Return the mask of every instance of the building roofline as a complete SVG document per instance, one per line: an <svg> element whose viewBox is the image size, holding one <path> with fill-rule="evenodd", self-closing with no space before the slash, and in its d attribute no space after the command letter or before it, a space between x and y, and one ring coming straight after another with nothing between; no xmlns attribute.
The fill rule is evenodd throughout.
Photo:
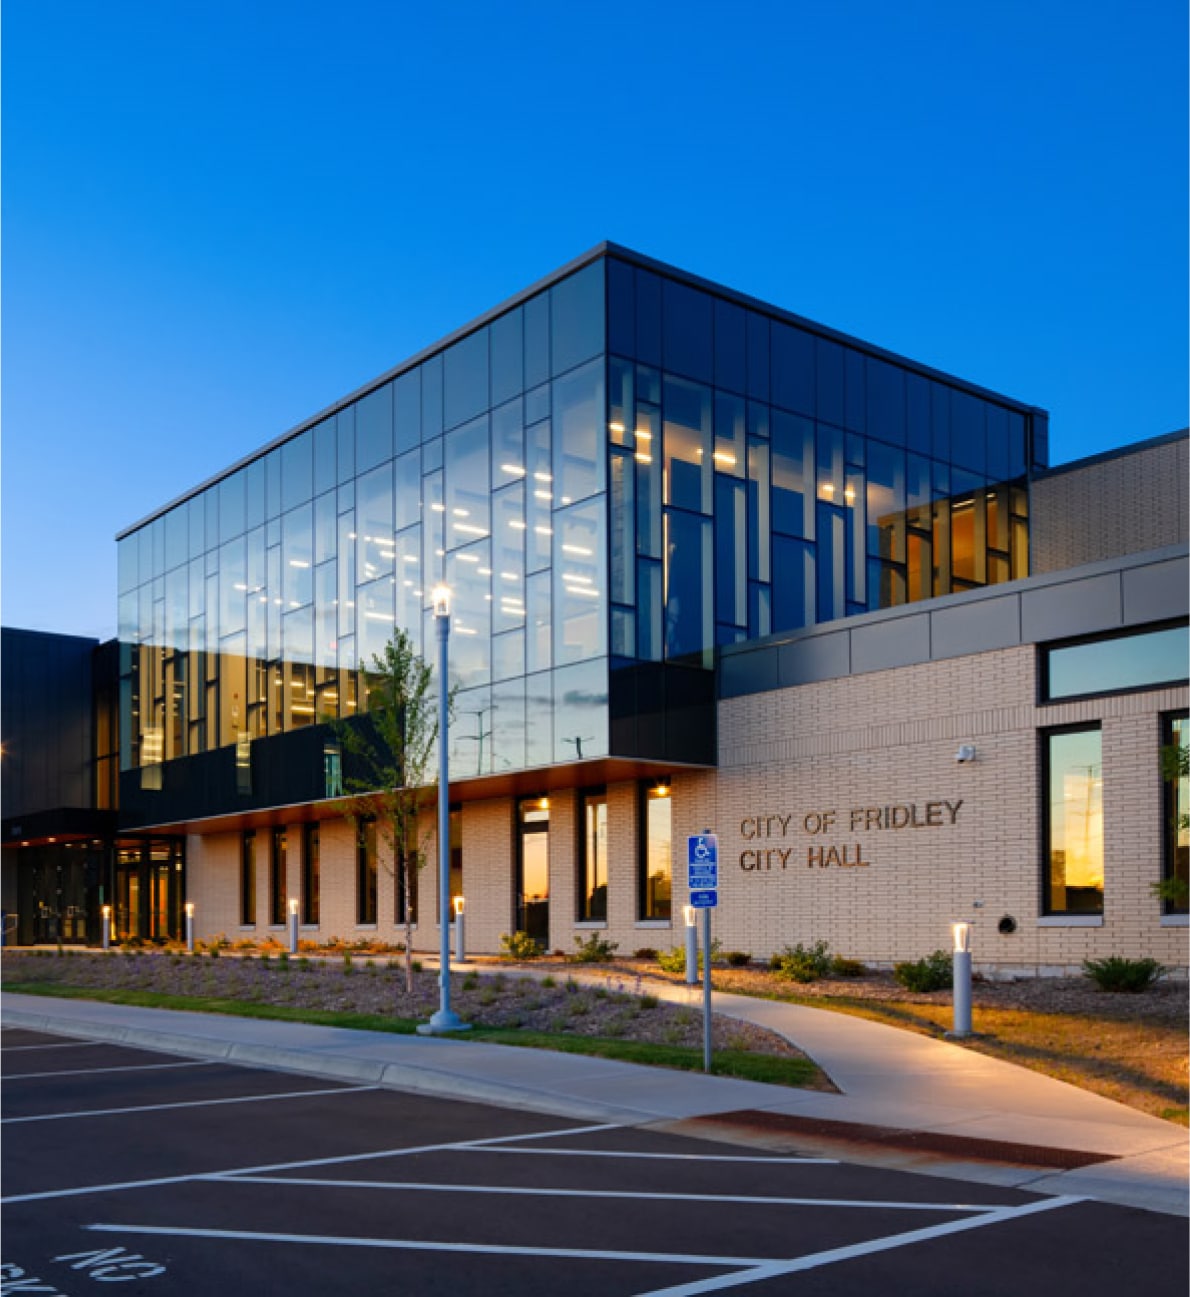
<svg viewBox="0 0 1190 1297"><path fill-rule="evenodd" d="M1109 462L1132 454L1187 439L1190 435L1190 428L1184 428L1172 432L1133 442L1085 457L1037 471L1033 474L1034 480L1042 480L1069 472L1083 469L1097 464Z"/></svg>
<svg viewBox="0 0 1190 1297"><path fill-rule="evenodd" d="M567 277L598 260L609 256L712 294L720 298L880 359L884 360L1021 413L1046 415L1045 409L1019 401L789 311L612 242L606 239L434 342L229 465L115 534L118 542L132 534L256 460L463 339Z"/></svg>

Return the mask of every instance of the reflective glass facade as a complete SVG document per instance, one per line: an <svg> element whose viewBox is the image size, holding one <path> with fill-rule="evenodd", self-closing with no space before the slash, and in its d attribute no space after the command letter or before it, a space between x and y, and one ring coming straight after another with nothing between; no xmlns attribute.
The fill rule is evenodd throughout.
<svg viewBox="0 0 1190 1297"><path fill-rule="evenodd" d="M1027 574L1027 471L1044 453L1044 416L619 250L601 250L119 538L123 792L161 789L161 768L176 758L239 752L239 773L223 805L253 794L251 751L260 742L362 709L361 673L400 624L429 657L433 653L429 591L442 580L452 588L451 678L458 691L450 754L458 778L500 774L609 755L714 762L713 657L716 646Z"/></svg>

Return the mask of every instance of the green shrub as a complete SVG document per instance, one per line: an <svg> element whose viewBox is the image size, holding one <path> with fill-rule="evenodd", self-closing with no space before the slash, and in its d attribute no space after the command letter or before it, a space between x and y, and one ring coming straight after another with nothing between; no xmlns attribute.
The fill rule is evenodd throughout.
<svg viewBox="0 0 1190 1297"><path fill-rule="evenodd" d="M655 948L644 947L636 950L633 955L633 959L655 961L658 953Z"/></svg>
<svg viewBox="0 0 1190 1297"><path fill-rule="evenodd" d="M671 973L684 973L686 968L685 945L672 947L668 952L659 952L656 956L656 962L662 970ZM721 942L716 937L711 943L711 959L713 964L720 956ZM700 971L703 965L703 954L700 942L697 954L697 966Z"/></svg>
<svg viewBox="0 0 1190 1297"><path fill-rule="evenodd" d="M539 958L544 952L544 947L522 930L509 934L501 934L500 941L502 949L501 957L511 961L521 961Z"/></svg>
<svg viewBox="0 0 1190 1297"><path fill-rule="evenodd" d="M724 953L724 960L731 967L744 967L751 963L751 953L744 951L733 950Z"/></svg>
<svg viewBox="0 0 1190 1297"><path fill-rule="evenodd" d="M783 952L770 961L770 967L777 976L800 983L813 982L830 974L833 961L826 941L818 941L811 948L799 943L793 947L786 946Z"/></svg>
<svg viewBox="0 0 1190 1297"><path fill-rule="evenodd" d="M1101 991L1137 993L1143 990L1161 978L1166 971L1165 967L1153 958L1132 959L1116 956L1098 960L1083 960L1083 971Z"/></svg>
<svg viewBox="0 0 1190 1297"><path fill-rule="evenodd" d="M596 932L590 934L585 940L579 935L575 935L574 939L577 950L567 958L572 962L581 963L597 963L606 962L611 959L618 948L618 943L607 941Z"/></svg>
<svg viewBox="0 0 1190 1297"><path fill-rule="evenodd" d="M860 978L865 976L868 971L866 965L859 961L839 956L834 956L831 961L830 975L839 978Z"/></svg>
<svg viewBox="0 0 1190 1297"><path fill-rule="evenodd" d="M908 990L916 992L930 992L950 988L953 983L953 963L951 953L941 950L937 950L921 960L901 962L894 965L893 973L894 979Z"/></svg>

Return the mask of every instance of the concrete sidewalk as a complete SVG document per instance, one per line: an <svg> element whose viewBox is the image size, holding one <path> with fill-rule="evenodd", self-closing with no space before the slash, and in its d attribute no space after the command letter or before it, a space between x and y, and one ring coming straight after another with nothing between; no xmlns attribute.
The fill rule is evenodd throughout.
<svg viewBox="0 0 1190 1297"><path fill-rule="evenodd" d="M713 1138L826 1151L845 1160L871 1162L1190 1216L1188 1131L1063 1083L950 1044L827 1010L715 993L714 1010L778 1031L819 1063L840 1093L801 1090L588 1057L482 1043L459 1037L407 1036L3 993L0 999L3 1026L20 1026L204 1058L626 1125L663 1124ZM649 986L649 991L680 1002L701 1002L698 988Z"/></svg>

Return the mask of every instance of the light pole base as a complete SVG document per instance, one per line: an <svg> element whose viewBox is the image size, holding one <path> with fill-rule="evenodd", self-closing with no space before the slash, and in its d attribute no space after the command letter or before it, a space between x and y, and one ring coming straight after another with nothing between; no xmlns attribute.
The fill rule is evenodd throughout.
<svg viewBox="0 0 1190 1297"><path fill-rule="evenodd" d="M419 1024L416 1029L417 1033L423 1035L434 1035L455 1033L470 1030L470 1024L466 1023L451 1011L437 1011L431 1018L428 1023Z"/></svg>

